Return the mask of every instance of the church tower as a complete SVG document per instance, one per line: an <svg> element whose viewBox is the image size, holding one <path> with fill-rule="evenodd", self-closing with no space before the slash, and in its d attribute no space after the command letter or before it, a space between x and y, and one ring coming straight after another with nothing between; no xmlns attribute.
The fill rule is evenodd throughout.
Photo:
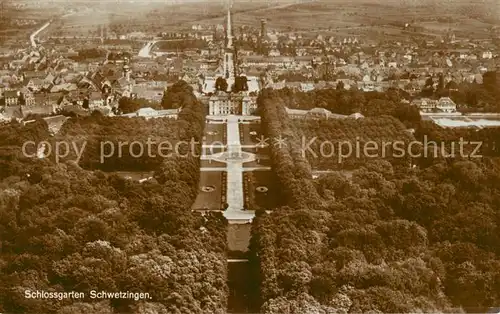
<svg viewBox="0 0 500 314"><path fill-rule="evenodd" d="M231 10L230 12L231 6L228 7L227 17L226 36L227 42L225 51L224 55L223 66L224 76L226 80L230 79L234 79L234 70L235 72L234 63L234 53L233 36L232 31Z"/></svg>

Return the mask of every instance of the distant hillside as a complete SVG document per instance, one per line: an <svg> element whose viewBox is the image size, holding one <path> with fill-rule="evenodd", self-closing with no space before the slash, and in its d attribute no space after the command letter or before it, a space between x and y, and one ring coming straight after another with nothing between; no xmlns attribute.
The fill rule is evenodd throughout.
<svg viewBox="0 0 500 314"><path fill-rule="evenodd" d="M324 28L351 28L378 25L385 25L392 23L432 22L445 19L447 23L446 27L463 31L470 30L474 31L487 29L493 27L489 24L500 24L500 0L450 0L446 1L424 0L420 1L400 0L317 0L315 1L304 1L300 3L284 4L258 10L249 11L241 14L235 14L235 23L256 25L261 18L267 19L270 28L294 28L301 29ZM214 22L207 18L207 23ZM444 27L437 27L438 30Z"/></svg>

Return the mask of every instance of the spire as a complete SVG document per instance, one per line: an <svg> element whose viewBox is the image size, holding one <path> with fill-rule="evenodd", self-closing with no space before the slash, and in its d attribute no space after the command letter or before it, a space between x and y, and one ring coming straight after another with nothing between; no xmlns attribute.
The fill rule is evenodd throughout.
<svg viewBox="0 0 500 314"><path fill-rule="evenodd" d="M227 39L227 48L232 48L233 46L233 40L231 15L231 8L232 6L231 1L228 6L227 19L227 25L226 29L227 35L226 33Z"/></svg>

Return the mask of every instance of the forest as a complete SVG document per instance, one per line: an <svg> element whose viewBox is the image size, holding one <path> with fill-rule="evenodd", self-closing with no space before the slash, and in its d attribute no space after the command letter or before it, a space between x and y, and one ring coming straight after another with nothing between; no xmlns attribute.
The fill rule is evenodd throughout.
<svg viewBox="0 0 500 314"><path fill-rule="evenodd" d="M393 148L393 144L398 143L407 150L410 142L415 140L413 136L398 119L390 116L378 116L359 119L337 119L321 120L297 119L292 122L296 133L307 142L314 140L310 146L310 150L306 151L308 161L314 169L323 169L327 170L338 169L350 169L364 165L372 156L365 156L363 150L371 145L377 149L370 151L370 155L381 157L394 164L405 165L411 160ZM356 145L360 148L358 155ZM418 152L418 148L411 151Z"/></svg>
<svg viewBox="0 0 500 314"><path fill-rule="evenodd" d="M37 159L22 157L21 144L27 140L42 141L50 138L45 122L41 120L24 126L15 122L0 128L1 181L0 186L0 312L19 313L224 313L227 302L226 222L222 215L214 213L203 216L190 210L197 192L199 173L198 160L164 159L153 167L156 180L140 183L98 170L89 170L72 161L56 163L49 158ZM201 136L205 120L197 101L186 82L178 82L179 91L185 94L177 122L161 121L156 122L131 119L120 126L107 118L98 115L72 120L58 137L92 137L111 136L115 130L128 134L145 134L154 128L158 136L181 139ZM90 290L114 292L121 291L149 293L152 299L137 301L128 299L96 300L88 298ZM27 299L24 294L26 290L53 291L78 291L86 293L86 299Z"/></svg>
<svg viewBox="0 0 500 314"><path fill-rule="evenodd" d="M277 145L271 141L270 146L269 145L271 165L276 175L278 183L281 185L283 197L286 203L292 204L297 207L308 206L314 207L318 204L309 204L308 201L317 202L318 198L313 196L317 194L310 180L311 176L311 168L300 147L300 140L295 132L282 103L276 101L278 91L269 89L262 91L257 100L261 117L261 125L264 136L271 139L276 139L281 137L285 141L286 145Z"/></svg>
<svg viewBox="0 0 500 314"><path fill-rule="evenodd" d="M447 148L451 149L452 143L458 143L462 138L464 141L475 142L482 142L477 154L488 157L500 157L500 128L484 128L480 129L470 128L443 128L430 121L422 121L416 129L414 135L417 140L423 141L427 138L430 141L441 142L445 143ZM471 144L470 146L464 146L470 150L464 150L468 154L473 147Z"/></svg>
<svg viewBox="0 0 500 314"><path fill-rule="evenodd" d="M288 149L271 146L271 153L274 158L273 169L282 184L285 205L269 214L260 210L252 226L251 261L260 278L261 313L323 313L342 312L346 313L371 312L381 313L404 312L482 312L500 303L500 207L500 160L493 155L474 160L455 158L434 158L416 167L393 164L386 160L369 160L352 171L350 177L339 171L312 178L309 162L295 154L293 147L297 145L298 136L284 110L287 101L276 101L283 95L276 91L264 91L258 101L264 130L267 136L284 135L289 141ZM431 137L453 139L457 136L451 131L430 131L431 126L418 122L417 139L428 131ZM400 135L390 130L394 124L386 123L386 137ZM491 130L483 131L493 139L497 131Z"/></svg>
<svg viewBox="0 0 500 314"><path fill-rule="evenodd" d="M189 85L182 80L173 86L166 95L167 99L176 98L177 108L182 108L178 119L162 118L148 119L140 117L136 118L120 117L107 117L95 112L90 116L72 118L65 123L57 135L48 140L54 147L56 142L64 141L82 147L86 142L84 152L79 162L80 166L86 169L93 170L97 169L108 172L117 171L155 171L164 168L161 163L168 163L172 161L161 157L174 152L176 144L180 142L201 142L205 122L203 106L200 106ZM199 147L195 144L193 153L188 153L187 149L191 149L191 145L178 145L180 154L189 156L177 159L174 163L180 163L182 169L189 169L193 174L197 173L199 166L198 156L200 152ZM75 152L73 151L62 160L76 160ZM162 143L169 144L162 147L172 148L161 151L159 148ZM121 142L123 144L120 151L119 147ZM176 154L171 154L174 159Z"/></svg>
<svg viewBox="0 0 500 314"><path fill-rule="evenodd" d="M389 115L398 119L408 127L414 127L421 119L418 109L408 104L400 104L403 98L408 97L407 93L401 90L392 88L383 93L379 92L365 92L352 88L347 91L340 85L335 88L320 89L307 92L298 91L287 88L273 91L273 98L289 108L296 109L309 110L315 108L324 108L334 113L348 115L355 113L360 113L367 117L371 117L383 115Z"/></svg>

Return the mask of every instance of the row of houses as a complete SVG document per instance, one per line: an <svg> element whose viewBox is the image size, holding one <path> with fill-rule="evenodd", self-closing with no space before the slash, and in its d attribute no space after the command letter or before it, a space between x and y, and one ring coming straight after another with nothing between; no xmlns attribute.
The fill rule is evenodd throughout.
<svg viewBox="0 0 500 314"><path fill-rule="evenodd" d="M110 96L104 95L100 92L91 92L78 90L71 92L45 93L41 93L35 94L29 91L13 90L6 90L3 95L4 102L6 107L23 106L29 107L42 106L63 106L67 104L76 104L88 108L104 106L111 103L115 99L112 95Z"/></svg>

